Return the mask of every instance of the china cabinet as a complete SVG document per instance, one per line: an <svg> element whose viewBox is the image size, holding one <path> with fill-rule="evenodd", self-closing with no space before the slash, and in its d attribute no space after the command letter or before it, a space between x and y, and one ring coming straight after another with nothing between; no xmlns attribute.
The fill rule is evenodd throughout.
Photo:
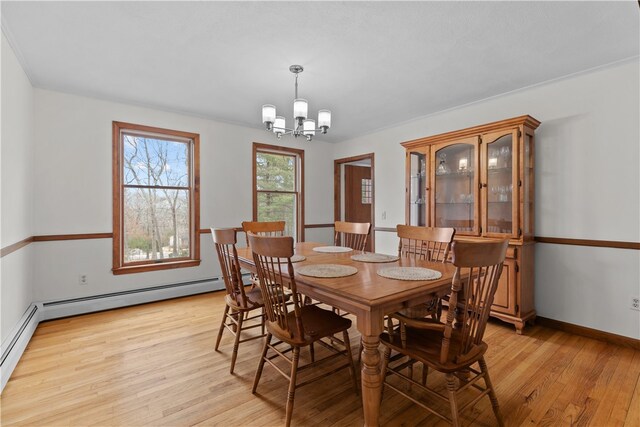
<svg viewBox="0 0 640 427"><path fill-rule="evenodd" d="M510 240L509 250L491 312L492 316L514 324L518 333L522 333L525 323L535 319L533 270L534 254L534 133L540 122L527 115L401 143L406 150L406 224L433 227L452 227L456 229L456 240L472 240L496 238Z"/></svg>

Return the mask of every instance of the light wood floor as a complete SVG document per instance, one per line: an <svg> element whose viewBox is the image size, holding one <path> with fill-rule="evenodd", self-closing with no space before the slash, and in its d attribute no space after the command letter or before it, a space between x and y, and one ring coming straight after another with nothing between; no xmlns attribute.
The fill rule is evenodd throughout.
<svg viewBox="0 0 640 427"><path fill-rule="evenodd" d="M223 294L219 292L46 322L40 325L0 399L2 425L123 425L174 425L275 426L283 424L287 381L267 365L255 397L250 391L262 340L241 344L235 375L228 373L232 340L229 334L224 336L220 353L213 350L217 330L223 309ZM487 360L507 426L559 425L640 426L640 352L537 326L528 328L523 336L517 336L511 326L492 321L485 336L489 346ZM360 426L364 423L360 401L349 383L348 371L344 370L297 392L293 418L293 425L342 426ZM445 425L435 417L387 389L381 407L381 420L384 425ZM465 425L489 426L495 423L487 398L464 415ZM350 332L354 347L358 348L359 336L354 326ZM437 387L440 377L430 374L429 382Z"/></svg>

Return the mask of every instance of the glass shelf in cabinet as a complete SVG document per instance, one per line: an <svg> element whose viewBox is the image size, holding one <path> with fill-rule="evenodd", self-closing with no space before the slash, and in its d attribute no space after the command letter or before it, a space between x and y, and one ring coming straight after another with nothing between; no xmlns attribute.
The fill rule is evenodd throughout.
<svg viewBox="0 0 640 427"><path fill-rule="evenodd" d="M512 167L508 167L490 168L489 166L488 171L491 174L498 174L511 173L512 171Z"/></svg>
<svg viewBox="0 0 640 427"><path fill-rule="evenodd" d="M469 170L461 172L459 171L441 174L436 173L436 177L438 178L442 177L443 178L456 178L469 177L473 177L474 175L474 171L472 170Z"/></svg>
<svg viewBox="0 0 640 427"><path fill-rule="evenodd" d="M472 205L475 203L473 202L436 202L436 205Z"/></svg>

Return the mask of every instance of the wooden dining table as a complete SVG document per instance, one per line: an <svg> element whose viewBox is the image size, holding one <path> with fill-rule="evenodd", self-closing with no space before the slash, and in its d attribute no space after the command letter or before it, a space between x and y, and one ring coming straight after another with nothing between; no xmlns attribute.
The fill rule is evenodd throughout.
<svg viewBox="0 0 640 427"><path fill-rule="evenodd" d="M302 242L295 245L295 253L307 257L304 261L294 263L295 282L299 293L355 315L357 328L361 334L363 344L361 375L362 399L365 426L379 426L379 411L383 377L381 373L382 359L379 347L384 315L425 302L431 297L448 293L455 269L451 264L447 264L404 258L393 262L381 263L360 262L352 260L351 256L360 252L326 253L315 252L312 248L326 245L320 243ZM439 271L443 274L439 279L424 281L409 281L389 279L376 274L379 269L393 266L424 267ZM358 272L351 276L336 278L319 278L305 276L295 273L296 267L312 264L338 264L356 267ZM249 248L238 248L238 256L241 267L252 272L256 271L252 254Z"/></svg>

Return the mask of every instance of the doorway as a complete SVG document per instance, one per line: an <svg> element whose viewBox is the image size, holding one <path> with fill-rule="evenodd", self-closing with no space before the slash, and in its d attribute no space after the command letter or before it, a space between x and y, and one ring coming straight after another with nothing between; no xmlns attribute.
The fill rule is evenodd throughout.
<svg viewBox="0 0 640 427"><path fill-rule="evenodd" d="M367 222L372 223L365 250L373 252L375 248L374 222L375 218L374 177L374 152L362 155L334 160L334 221Z"/></svg>

